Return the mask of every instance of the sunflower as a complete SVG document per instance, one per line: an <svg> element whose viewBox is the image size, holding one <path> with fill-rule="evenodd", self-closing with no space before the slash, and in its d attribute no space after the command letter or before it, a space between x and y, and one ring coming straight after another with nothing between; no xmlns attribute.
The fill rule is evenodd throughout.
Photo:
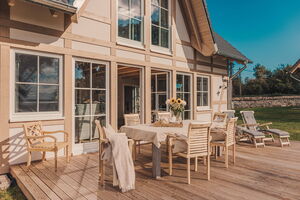
<svg viewBox="0 0 300 200"><path fill-rule="evenodd" d="M175 103L176 101L176 99L172 98L171 101L171 103Z"/></svg>
<svg viewBox="0 0 300 200"><path fill-rule="evenodd" d="M179 97L177 100L178 105L179 104L183 103L182 102L182 101Z"/></svg>

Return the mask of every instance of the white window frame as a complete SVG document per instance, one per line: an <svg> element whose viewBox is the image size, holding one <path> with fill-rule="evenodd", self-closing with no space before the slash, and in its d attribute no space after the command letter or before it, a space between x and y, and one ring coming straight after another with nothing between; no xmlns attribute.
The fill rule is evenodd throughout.
<svg viewBox="0 0 300 200"><path fill-rule="evenodd" d="M175 85L177 85L177 80L177 75L189 76L190 78L190 92L178 92L177 90L177 86L176 87L176 97L177 99L177 95L178 93L185 94L190 94L190 109L188 110L184 110L184 112L189 111L190 113L190 120L194 119L193 118L193 96L194 94L193 89L193 85L192 85L193 83L192 74L182 72L178 72L177 74L176 72L176 76ZM184 87L184 80L183 82L183 89Z"/></svg>
<svg viewBox="0 0 300 200"><path fill-rule="evenodd" d="M141 18L142 16L141 23L141 41L136 41L134 40L121 37L118 35L119 31L118 21L119 17L118 7L119 3L119 0L117 0L116 3L116 13L117 11L116 20L116 32L117 44L127 46L136 48L140 49L144 49L145 47L145 39L144 35L145 31L144 23L145 19L145 0L141 0Z"/></svg>
<svg viewBox="0 0 300 200"><path fill-rule="evenodd" d="M63 57L64 56L50 53L39 52L26 50L12 49L11 52L11 68L10 72L11 84L10 95L11 99L10 110L10 122L27 121L43 120L47 120L64 119L63 112L63 84L64 86L63 79ZM59 59L59 107L58 111L52 111L46 112L48 111L40 112L16 112L15 108L16 104L15 100L16 100L15 94L16 80L16 65L15 58L17 53L22 54L55 58Z"/></svg>
<svg viewBox="0 0 300 200"><path fill-rule="evenodd" d="M168 11L169 29L169 35L168 33L169 46L168 48L157 45L153 45L152 42L152 21L151 17L152 13L150 13L150 46L151 51L158 53L167 54L167 55L171 55L172 43L172 5L173 7L172 2L171 0L168 0L168 6L169 4ZM150 1L150 8L151 6L150 12L152 11L152 4L151 0Z"/></svg>
<svg viewBox="0 0 300 200"><path fill-rule="evenodd" d="M170 97L170 86L171 88L170 79L171 73L168 71L163 71L159 72L151 73L151 78L152 80L152 75L156 76L155 77L155 83L156 87L155 85L156 90L154 91L155 92L151 91L151 97L153 93L154 95L155 93L155 108L158 108L158 97L159 95L163 95L166 94L166 99L169 99ZM166 92L161 92L157 91L157 85L158 87L157 80L157 76L162 74L166 74L167 78L166 79L167 85ZM156 109L154 110L152 110L152 112L155 111L160 111ZM166 111L168 111L168 106L166 106ZM151 103L151 110L152 108L152 101Z"/></svg>
<svg viewBox="0 0 300 200"><path fill-rule="evenodd" d="M210 94L211 96L210 92L211 94L210 89L210 76L201 75L197 75L196 78L196 86L195 90L196 94L196 101L197 111L208 110L210 109ZM207 92L208 96L207 102L208 100L208 105L206 106L199 106L198 103L198 93L203 92L205 91L198 91L198 83L197 79L199 78L207 78L208 82L208 88Z"/></svg>

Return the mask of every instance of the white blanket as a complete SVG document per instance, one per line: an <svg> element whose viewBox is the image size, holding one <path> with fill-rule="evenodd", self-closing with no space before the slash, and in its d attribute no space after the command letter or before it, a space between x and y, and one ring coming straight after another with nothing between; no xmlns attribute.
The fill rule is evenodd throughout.
<svg viewBox="0 0 300 200"><path fill-rule="evenodd" d="M106 160L112 162L113 166L114 179L113 184L115 186L119 186L122 192L126 192L130 190L135 189L135 171L131 153L130 152L128 145L128 139L126 135L122 134L115 133L115 131L110 127L106 128L104 128L106 135L106 136L109 141L109 145L105 148L103 153L102 156L102 160Z"/></svg>

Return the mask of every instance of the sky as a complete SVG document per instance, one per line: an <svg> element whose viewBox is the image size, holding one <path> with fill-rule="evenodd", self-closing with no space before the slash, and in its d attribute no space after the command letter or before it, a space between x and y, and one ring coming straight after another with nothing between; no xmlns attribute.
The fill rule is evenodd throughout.
<svg viewBox="0 0 300 200"><path fill-rule="evenodd" d="M258 63L263 65L272 70L278 68L280 64L294 64L300 57L300 0L206 0L213 29L255 63L251 66L242 74L243 78L247 77L252 77L253 71L253 66Z"/></svg>

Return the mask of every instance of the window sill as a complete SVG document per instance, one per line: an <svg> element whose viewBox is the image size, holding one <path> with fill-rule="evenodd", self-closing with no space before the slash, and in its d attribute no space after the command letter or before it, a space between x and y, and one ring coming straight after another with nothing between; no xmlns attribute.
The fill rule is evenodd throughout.
<svg viewBox="0 0 300 200"><path fill-rule="evenodd" d="M145 50L145 47L142 42L139 42L127 39L122 38L118 38L117 40L117 44L123 46L130 47L138 49Z"/></svg>
<svg viewBox="0 0 300 200"><path fill-rule="evenodd" d="M34 115L15 115L10 118L10 122L24 122L35 121L39 121L56 120L63 120L66 118L61 115L53 114L46 114L48 115L43 114L39 115L40 114L36 114Z"/></svg>
<svg viewBox="0 0 300 200"><path fill-rule="evenodd" d="M196 112L212 112L212 109L211 108L201 107L197 107L196 110Z"/></svg>
<svg viewBox="0 0 300 200"><path fill-rule="evenodd" d="M150 48L151 52L153 52L163 54L171 56L172 54L171 50L169 48L165 48L157 46L151 45L151 50Z"/></svg>

